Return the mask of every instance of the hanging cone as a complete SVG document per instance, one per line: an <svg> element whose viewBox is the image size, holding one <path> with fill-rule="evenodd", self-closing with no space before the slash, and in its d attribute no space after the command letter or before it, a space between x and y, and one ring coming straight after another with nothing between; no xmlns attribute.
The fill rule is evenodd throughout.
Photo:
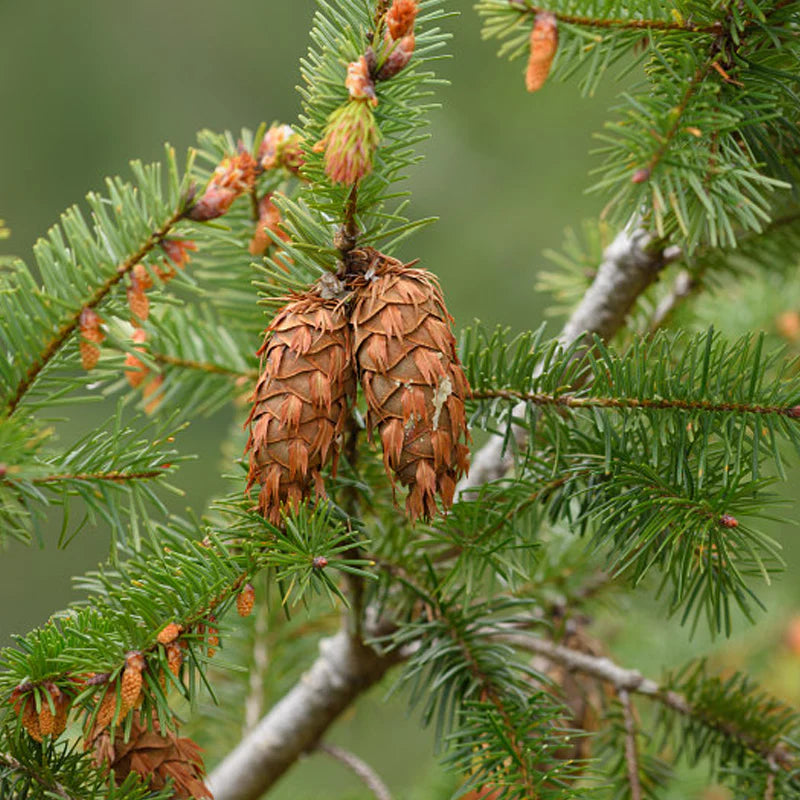
<svg viewBox="0 0 800 800"><path fill-rule="evenodd" d="M191 739L179 737L172 731L162 732L157 719L153 716L149 730L143 715L139 713L134 716L128 741L122 728L117 729L112 742L109 730L103 731L92 743L95 765L100 766L107 765L112 769L118 786L132 772L139 774L151 789L157 791L165 788L171 778L175 798L212 798L211 794L203 781L204 769L199 747Z"/></svg>
<svg viewBox="0 0 800 800"><path fill-rule="evenodd" d="M262 358L262 370L256 387L254 404L249 418L250 434L247 449L250 453L248 489L255 483L260 484L259 509L275 526L281 523L281 508L287 503L295 507L311 494L312 484L318 496L324 493L320 469L332 459L335 472L340 440L346 421L348 405L355 391L355 378L351 363L351 344L347 317L339 301L326 298L315 288L288 303L277 315L268 329L267 337L259 353Z"/></svg>
<svg viewBox="0 0 800 800"><path fill-rule="evenodd" d="M428 519L437 513L436 494L440 496L444 509L451 507L457 481L468 469L468 435L464 402L470 390L456 352L450 318L435 276L424 270L411 268L370 248L365 248L355 256L364 262L363 275L354 281L355 301L352 316L354 331L354 348L368 409L368 429L370 433L377 427L380 434L387 474L409 488L406 509L412 521L419 517Z"/></svg>

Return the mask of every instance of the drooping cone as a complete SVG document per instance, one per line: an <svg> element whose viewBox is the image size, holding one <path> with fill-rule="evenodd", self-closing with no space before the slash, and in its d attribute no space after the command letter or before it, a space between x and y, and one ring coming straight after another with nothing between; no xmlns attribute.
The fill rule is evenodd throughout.
<svg viewBox="0 0 800 800"><path fill-rule="evenodd" d="M428 519L437 513L436 496L440 496L444 509L451 507L457 481L468 469L468 435L464 402L470 389L457 355L450 317L435 277L426 270L411 268L370 248L365 248L357 254L364 262L363 276L356 280L352 322L354 329L354 350L368 408L368 430L379 430L387 474L409 488L406 506L409 517Z"/></svg>
<svg viewBox="0 0 800 800"><path fill-rule="evenodd" d="M321 470L331 459L335 471L339 448L339 440L345 425L348 406L355 390L355 376L351 360L351 338L346 314L339 301L323 297L322 290L316 287L287 304L277 315L268 329L266 340L259 353L262 357L262 370L256 387L254 403L249 419L250 435L247 447L250 453L248 489L255 483L260 484L259 505L261 513L276 525L280 524L282 507L287 504L295 507L314 491L319 495L324 493Z"/></svg>
<svg viewBox="0 0 800 800"><path fill-rule="evenodd" d="M157 719L152 718L150 730L141 714L135 714L131 728L130 737L126 742L123 728L118 728L112 741L109 730L102 732L93 743L94 759L97 766L107 765L113 770L117 784L121 784L131 772L138 773L151 789L158 791L165 788L169 779L173 779L174 798L212 798L211 793L203 782L204 769L199 747L190 739L178 736L172 731L162 732Z"/></svg>

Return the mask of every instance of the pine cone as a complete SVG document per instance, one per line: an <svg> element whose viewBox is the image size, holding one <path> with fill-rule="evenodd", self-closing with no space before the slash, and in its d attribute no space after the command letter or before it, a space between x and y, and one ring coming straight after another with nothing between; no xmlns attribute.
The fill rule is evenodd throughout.
<svg viewBox="0 0 800 800"><path fill-rule="evenodd" d="M248 489L256 482L260 483L259 506L261 513L276 525L280 524L282 505L296 506L311 494L312 483L318 496L325 493L320 470L332 459L335 472L339 448L339 439L345 425L348 406L355 390L355 378L351 363L351 338L346 315L339 301L324 298L319 289L315 288L289 302L277 315L268 329L267 337L259 353L262 357L262 370L255 392L255 401L249 418L250 434L247 449L250 453Z"/></svg>
<svg viewBox="0 0 800 800"><path fill-rule="evenodd" d="M411 268L370 248L366 248L351 256L365 264L363 275L354 282L355 300L352 316L354 331L354 348L368 410L368 431L379 429L387 474L410 488L406 506L410 519L433 517L437 512L435 496L440 495L444 509L451 507L457 481L468 469L468 448L460 440L468 441L464 401L470 390L456 352L450 318L435 276L424 270Z"/></svg>
<svg viewBox="0 0 800 800"><path fill-rule="evenodd" d="M146 721L139 712L134 717L129 739L125 741L123 730L118 727L113 742L107 729L93 743L94 759L97 766L108 765L113 770L117 784L121 784L131 772L138 773L148 784L150 788L157 791L165 788L170 778L173 780L174 798L212 798L211 794L203 781L204 769L199 747L191 739L178 737L172 730L162 734L157 718L153 716L149 730Z"/></svg>

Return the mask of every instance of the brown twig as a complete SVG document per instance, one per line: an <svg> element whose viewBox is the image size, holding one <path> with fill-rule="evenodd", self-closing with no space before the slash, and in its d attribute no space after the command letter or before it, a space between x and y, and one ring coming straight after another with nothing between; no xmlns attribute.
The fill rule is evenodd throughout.
<svg viewBox="0 0 800 800"><path fill-rule="evenodd" d="M30 780L37 782L50 797L54 795L65 800L81 800L77 796L70 794L64 786L56 781L48 781L39 770L30 769L9 754L4 753L0 753L0 765L5 764L7 768L23 774Z"/></svg>
<svg viewBox="0 0 800 800"><path fill-rule="evenodd" d="M646 678L636 670L623 668L607 658L594 656L526 633L510 631L493 635L499 640L544 657L573 671L588 675L613 686L618 694L623 691L644 696L682 715L696 720L727 737L738 742L741 746L764 759L773 771L779 767L791 771L798 767L797 761L782 744L773 745L758 739L732 722L706 716L702 710L692 705L685 696L664 688L654 681Z"/></svg>
<svg viewBox="0 0 800 800"><path fill-rule="evenodd" d="M166 354L149 352L147 356L157 363L209 373L229 376L233 378L241 378L256 379L258 376L258 370L254 368L253 369L241 370L220 365L214 363L180 358Z"/></svg>
<svg viewBox="0 0 800 800"><path fill-rule="evenodd" d="M765 406L743 403L717 403L701 400L692 401L668 398L640 398L626 397L622 398L591 396L583 397L568 394L556 395L545 393L528 393L507 389L474 390L470 399L476 400L489 399L499 399L516 400L538 406L552 406L576 409L585 408L607 408L625 410L666 410L703 411L711 413L748 413L760 415L780 415L794 418L797 413L794 406Z"/></svg>
<svg viewBox="0 0 800 800"><path fill-rule="evenodd" d="M106 472L66 473L35 477L27 479L30 483L38 485L68 481L102 481L123 484L131 481L156 479L164 476L165 472L163 467L159 469L138 472L127 472L114 470ZM2 481L10 483L14 480L7 477Z"/></svg>
<svg viewBox="0 0 800 800"><path fill-rule="evenodd" d="M684 22L648 19L606 19L575 15L552 11L559 22L578 26L605 29L614 29L669 31L709 35L719 35L722 31L721 23L717 22L710 25L700 26L694 25L690 22ZM509 0L509 5L514 7L522 13L538 14L550 10L539 6L530 6L520 0Z"/></svg>

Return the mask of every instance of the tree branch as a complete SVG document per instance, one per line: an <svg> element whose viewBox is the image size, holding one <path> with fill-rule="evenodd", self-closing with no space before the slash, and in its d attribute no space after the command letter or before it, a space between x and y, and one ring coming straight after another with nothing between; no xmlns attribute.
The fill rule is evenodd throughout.
<svg viewBox="0 0 800 800"><path fill-rule="evenodd" d="M302 754L314 749L320 738L339 715L361 694L380 680L389 668L403 659L400 653L380 654L342 629L337 635L320 641L320 656L286 696L279 701L254 729L210 774L207 783L216 800L256 800L282 776Z"/></svg>
<svg viewBox="0 0 800 800"><path fill-rule="evenodd" d="M555 11L554 14L559 22L589 28L676 32L711 35L719 35L721 28L720 23L704 26L696 26L689 21L683 22L652 19L612 19L596 18L563 13ZM534 14L552 10L535 5L530 6L519 0L509 0L509 5L524 14Z"/></svg>
<svg viewBox="0 0 800 800"><path fill-rule="evenodd" d="M657 682L646 678L636 670L623 668L607 658L594 656L523 632L509 632L496 635L499 640L541 656L570 670L591 676L614 686L619 695L623 692L643 695L684 716L694 719L728 737L765 760L773 771L779 767L789 770L797 770L797 760L780 744L773 746L766 742L758 739L732 722L718 719L708 719L701 709L696 708L682 694L662 688Z"/></svg>
<svg viewBox="0 0 800 800"><path fill-rule="evenodd" d="M337 746L323 743L317 746L317 751L325 753L343 764L355 774L375 796L377 800L392 800L391 794L388 788L377 773L365 762L354 754Z"/></svg>
<svg viewBox="0 0 800 800"><path fill-rule="evenodd" d="M562 330L558 338L565 347L581 339L589 343L594 334L607 341L620 329L638 297L654 282L665 265L679 256L678 248L664 249L656 245L652 236L642 229L621 232L606 249L594 281ZM457 492L458 497L486 482L500 479L512 465L512 455L505 446L504 436L494 435L473 457L469 476L460 482ZM514 426L514 436L518 447L523 447L527 436L526 429ZM512 411L513 415L521 415L526 404L521 403Z"/></svg>
<svg viewBox="0 0 800 800"><path fill-rule="evenodd" d="M631 699L628 690L619 690L618 696L622 707L626 734L625 743L625 755L631 800L642 800L642 789L639 774L639 768L638 749L636 739L636 723Z"/></svg>
<svg viewBox="0 0 800 800"><path fill-rule="evenodd" d="M605 397L599 396L577 396L568 393L557 395L545 393L529 393L506 389L498 389L473 392L470 399L477 400L498 398L512 400L516 399L528 404L542 407L549 406L568 408L610 408L622 410L669 410L698 411L710 413L729 413L765 415L779 415L797 418L796 406L766 406L758 404L714 402L703 400L688 400L668 398Z"/></svg>
<svg viewBox="0 0 800 800"><path fill-rule="evenodd" d="M72 794L61 784L56 781L48 781L45 776L38 771L29 768L10 755L5 753L0 753L0 766L4 765L10 770L24 774L29 779L39 784L48 795L57 797L63 800L79 800L76 796Z"/></svg>
<svg viewBox="0 0 800 800"><path fill-rule="evenodd" d="M86 308L93 309L99 305L119 282L159 243L184 216L185 210L182 205L158 228L152 232L140 246L118 265L113 275L99 285L81 308L69 315L38 357L29 367L25 376L18 386L6 409L6 416L11 416L27 392L31 388L41 372L64 345L79 325L82 311Z"/></svg>

